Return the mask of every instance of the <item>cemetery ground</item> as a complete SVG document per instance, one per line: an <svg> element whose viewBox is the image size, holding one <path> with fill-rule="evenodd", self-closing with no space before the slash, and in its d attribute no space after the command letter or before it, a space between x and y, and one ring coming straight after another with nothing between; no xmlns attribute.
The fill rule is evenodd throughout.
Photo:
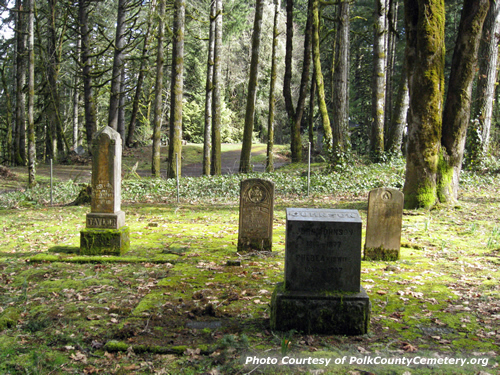
<svg viewBox="0 0 500 375"><path fill-rule="evenodd" d="M404 210L400 260L392 262L362 261L361 282L373 303L369 334L361 336L312 335L305 332L275 332L269 329L270 299L276 283L284 280L285 208L292 207L359 209L366 230L367 192L378 187L403 188L404 166L402 160L380 165L357 161L340 172L328 173L322 163L313 164L310 195L307 197L306 165L285 167L274 173L180 179L180 204L176 200L176 181L130 176L122 181L122 205L130 231L131 249L124 256L79 256L78 247L89 206L68 206L76 197L81 187L73 181L60 181L54 185L54 207L48 204L49 189L45 180L33 190L2 193L0 197L0 373L23 374L284 374L500 374L500 349L500 177L498 164L477 173L463 172L460 202L451 207L439 206L431 210ZM276 183L272 252L237 253L238 227L239 181L251 177L268 178ZM366 359L447 359L447 364L419 365L366 364ZM299 359L332 359L328 366L315 364L279 364L284 357ZM280 359L276 365L245 364L247 357ZM451 359L466 359L467 364L449 364Z"/></svg>

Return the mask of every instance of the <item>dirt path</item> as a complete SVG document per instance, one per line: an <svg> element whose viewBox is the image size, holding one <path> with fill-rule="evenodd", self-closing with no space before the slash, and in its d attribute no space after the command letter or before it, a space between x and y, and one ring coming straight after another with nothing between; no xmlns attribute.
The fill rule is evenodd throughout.
<svg viewBox="0 0 500 375"><path fill-rule="evenodd" d="M65 165L59 164L53 166L53 176L55 180L64 181L72 180L79 183L90 183L91 175L91 165ZM221 153L221 162L222 174L233 174L238 172L241 150L232 150ZM182 166L182 177L197 177L202 176L202 162ZM21 179L10 181L0 186L0 193L7 191L25 188L25 181ZM47 179L50 178L50 164L39 164L36 171L38 177L42 176ZM281 155L275 155L274 165L275 169L290 162L287 158ZM263 172L265 169L265 163L257 163L253 162L253 172ZM17 174L27 174L27 167L11 167L10 170ZM141 169L136 172L143 177L147 177L151 175L150 169ZM253 159L259 155L265 154L265 149L259 149L251 153ZM161 173L162 177L166 177L166 170L162 168ZM125 173L129 170L125 168L121 171ZM147 151L144 155L151 155Z"/></svg>

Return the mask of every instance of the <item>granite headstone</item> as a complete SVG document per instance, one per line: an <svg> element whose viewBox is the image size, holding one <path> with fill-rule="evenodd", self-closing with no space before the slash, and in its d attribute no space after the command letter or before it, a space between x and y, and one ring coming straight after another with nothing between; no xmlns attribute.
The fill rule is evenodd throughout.
<svg viewBox="0 0 500 375"><path fill-rule="evenodd" d="M123 254L129 247L129 229L125 225L125 214L121 209L121 139L120 134L111 128L106 126L96 134L93 140L92 151L93 155L92 174L91 212L86 215L86 229L81 232L80 253L89 255L108 254Z"/></svg>
<svg viewBox="0 0 500 375"><path fill-rule="evenodd" d="M371 306L368 296L360 284L361 266L361 238L362 222L357 210L348 210L298 208L288 208L286 212L285 283L279 283L274 292L271 304L271 328L284 331L292 329L309 333L357 335L367 333L369 325Z"/></svg>

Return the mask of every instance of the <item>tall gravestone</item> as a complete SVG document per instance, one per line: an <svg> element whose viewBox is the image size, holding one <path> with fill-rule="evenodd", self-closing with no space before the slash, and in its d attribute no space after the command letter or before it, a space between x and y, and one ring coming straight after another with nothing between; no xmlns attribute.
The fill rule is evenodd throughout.
<svg viewBox="0 0 500 375"><path fill-rule="evenodd" d="M369 192L368 206L367 227L366 232L364 252L364 260L384 260L389 261L398 260L400 256L400 252L402 220L404 201L404 197L403 193L396 189L384 188L379 188Z"/></svg>
<svg viewBox="0 0 500 375"><path fill-rule="evenodd" d="M129 249L129 228L125 225L125 214L121 209L121 160L122 144L120 134L107 125L94 136L92 147L93 159L92 170L91 212L86 215L86 229L81 231L80 248L80 253L86 255L98 255L102 254L115 255L121 255Z"/></svg>
<svg viewBox="0 0 500 375"><path fill-rule="evenodd" d="M285 331L293 329L307 333L358 335L367 333L369 325L371 308L369 297L360 285L361 263L361 242L362 222L357 210L287 208L286 214L285 281L278 284L273 294L271 305L271 329Z"/></svg>
<svg viewBox="0 0 500 375"><path fill-rule="evenodd" d="M256 179L251 179L243 180L240 185L240 203L239 220L238 251L249 251L253 250L264 251L272 251L272 245L273 221L274 199L274 183L267 180L254 178Z"/></svg>

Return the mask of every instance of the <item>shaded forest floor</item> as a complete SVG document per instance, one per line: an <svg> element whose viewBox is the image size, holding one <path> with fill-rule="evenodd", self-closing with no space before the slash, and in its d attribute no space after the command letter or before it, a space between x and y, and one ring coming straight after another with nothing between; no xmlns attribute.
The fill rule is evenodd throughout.
<svg viewBox="0 0 500 375"><path fill-rule="evenodd" d="M238 190L235 177L182 179L186 197L177 205L171 193L160 191L156 197L151 191L162 188L156 180L126 182L128 195L136 185L145 191L141 198L127 198L122 207L131 231L131 251L120 257L105 256L85 257L78 255L79 233L84 227L88 207L49 206L43 203L0 210L0 363L0 373L73 374L368 374L500 374L500 218L499 175L465 176L459 203L452 207L437 207L431 211L404 210L401 259L395 262L362 262L362 285L367 291L372 304L370 333L362 336L311 335L304 332L273 332L269 326L269 302L276 283L284 280L285 207L343 208L359 210L366 229L367 190L378 184L401 186L401 165L357 165L363 177L347 170L343 175L324 175L318 165L311 196L304 195L302 176L306 167L287 167L289 174L254 174L276 181L277 189L273 230L273 251L269 253L237 253L236 248L238 229ZM278 364L285 357L300 359L331 359L328 366L316 364ZM247 357L277 358L277 365L245 364ZM346 187L354 179L361 183L343 191L335 190L332 186ZM404 359L418 361L417 365L389 364ZM207 189L212 189L210 199L201 198ZM340 182L328 185L336 177ZM465 361L451 364L451 359Z"/></svg>

